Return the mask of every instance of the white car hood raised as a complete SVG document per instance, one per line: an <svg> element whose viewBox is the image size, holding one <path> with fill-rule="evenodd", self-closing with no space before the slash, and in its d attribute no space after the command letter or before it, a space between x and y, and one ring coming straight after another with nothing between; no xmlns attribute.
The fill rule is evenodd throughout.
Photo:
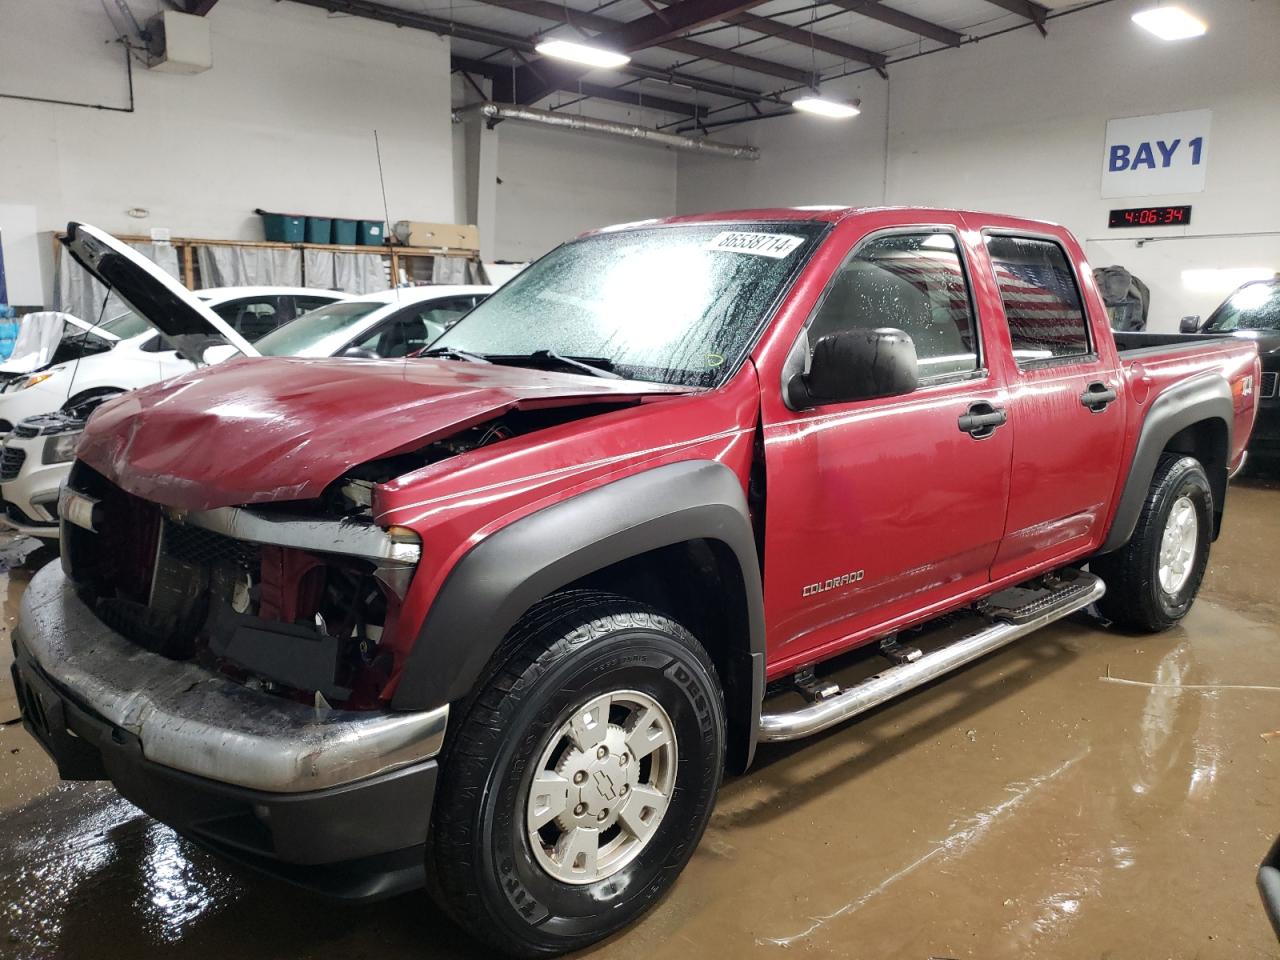
<svg viewBox="0 0 1280 960"><path fill-rule="evenodd" d="M119 297L123 302L164 335L179 355L196 365L203 364L205 351L212 346L228 344L245 356L258 356L257 351L204 303L155 264L125 244L98 228L72 221L62 242L72 258Z"/></svg>

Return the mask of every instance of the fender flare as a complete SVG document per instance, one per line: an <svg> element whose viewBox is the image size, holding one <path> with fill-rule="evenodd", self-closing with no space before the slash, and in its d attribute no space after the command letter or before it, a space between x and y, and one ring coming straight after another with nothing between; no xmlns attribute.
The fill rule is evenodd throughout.
<svg viewBox="0 0 1280 960"><path fill-rule="evenodd" d="M1181 431L1197 423L1214 419L1222 421L1226 431L1228 457L1231 449L1234 407L1230 384L1221 374L1211 372L1174 385L1158 396L1147 411L1113 521L1105 541L1096 553L1105 554L1123 547L1133 534L1160 457L1170 440ZM1214 475L1218 471L1208 471L1216 511L1221 512L1226 492L1226 465L1224 461L1221 478Z"/></svg>
<svg viewBox="0 0 1280 960"><path fill-rule="evenodd" d="M652 550L697 539L720 541L731 550L740 568L749 634L725 684L731 734L738 740L735 764L745 765L752 755L764 687L765 639L763 593L755 536L741 483L732 470L717 461L697 460L660 466L593 489L519 519L476 544L453 568L431 606L391 701L394 709L418 710L460 700L472 691L511 628L538 600L600 569Z"/></svg>

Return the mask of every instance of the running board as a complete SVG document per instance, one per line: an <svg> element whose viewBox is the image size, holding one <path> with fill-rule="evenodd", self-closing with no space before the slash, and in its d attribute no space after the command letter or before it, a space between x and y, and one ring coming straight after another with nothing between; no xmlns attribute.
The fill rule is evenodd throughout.
<svg viewBox="0 0 1280 960"><path fill-rule="evenodd" d="M1072 571L1071 581L1026 605L1035 609L1026 616L1012 616L1013 610L1001 610L995 615L1000 617L981 629L913 661L901 663L871 677L793 711L781 713L763 713L760 718L759 740L763 742L790 741L807 737L867 711L1094 603L1105 594L1105 585L1099 578L1087 573Z"/></svg>

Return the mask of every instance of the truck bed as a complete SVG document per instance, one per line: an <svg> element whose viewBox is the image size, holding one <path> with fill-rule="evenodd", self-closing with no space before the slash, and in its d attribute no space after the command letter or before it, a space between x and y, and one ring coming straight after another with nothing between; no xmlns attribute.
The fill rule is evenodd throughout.
<svg viewBox="0 0 1280 960"><path fill-rule="evenodd" d="M1131 359L1133 354L1158 353L1162 355L1170 352L1169 348L1199 348L1214 341L1232 341L1237 339L1227 335L1215 334L1114 331L1113 334L1117 349L1122 359Z"/></svg>

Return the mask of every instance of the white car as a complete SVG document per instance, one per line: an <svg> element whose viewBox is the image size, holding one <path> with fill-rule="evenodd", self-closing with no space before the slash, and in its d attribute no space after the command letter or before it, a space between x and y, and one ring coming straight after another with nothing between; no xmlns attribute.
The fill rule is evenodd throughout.
<svg viewBox="0 0 1280 960"><path fill-rule="evenodd" d="M306 356L401 357L424 347L492 291L488 286L429 286L396 290L330 303L262 337L251 347L229 325L239 326L236 317L219 318L216 305L212 317L177 312L164 317L164 336L178 346L178 351L165 351L174 360L174 372L152 378L152 382L192 370L196 363L225 359L235 353ZM86 400L18 422L0 451L0 489L4 512L1 522L21 534L48 539L58 539L57 499L72 462L85 417L103 398L77 388L76 396ZM154 332L138 339L148 342L161 339ZM96 357L80 361L83 367ZM99 234L103 243L113 239ZM127 346L122 342L112 354Z"/></svg>
<svg viewBox="0 0 1280 960"><path fill-rule="evenodd" d="M67 474L84 417L94 406L116 395L193 370L197 364L167 344L153 324L130 311L78 334L64 335L63 344L107 332L95 352L55 364L13 381L0 396L0 432L5 434L0 452L0 499L4 499L0 523L20 533L45 538L58 538L57 500L60 487ZM252 352L247 343L293 320L301 313L342 300L344 294L323 289L258 286L203 289L194 293L223 329L210 328L196 356L202 363L224 359L238 352Z"/></svg>
<svg viewBox="0 0 1280 960"><path fill-rule="evenodd" d="M255 346L260 354L273 356L387 358L404 357L426 347L493 291L494 287L481 285L457 286L440 285L394 289L357 297L316 310L304 317L263 337Z"/></svg>
<svg viewBox="0 0 1280 960"><path fill-rule="evenodd" d="M152 325L132 312L123 313L92 329L65 334L58 353L86 338L90 353L62 361L56 352L54 364L11 381L0 395L0 437L8 434L19 421L93 398L99 400L190 371L195 367L164 343ZM321 289L259 286L212 288L196 291L194 295L247 341L252 342L309 311L344 299L345 294Z"/></svg>

